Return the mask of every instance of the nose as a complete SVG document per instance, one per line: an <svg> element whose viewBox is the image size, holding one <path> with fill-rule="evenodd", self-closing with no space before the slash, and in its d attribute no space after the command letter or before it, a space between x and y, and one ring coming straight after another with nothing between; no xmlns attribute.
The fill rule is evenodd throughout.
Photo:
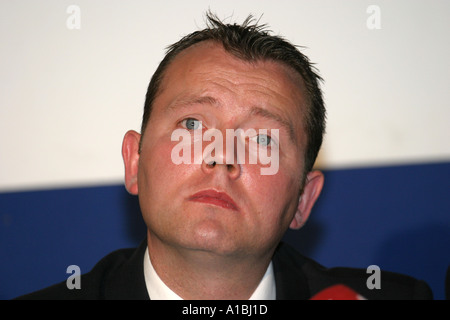
<svg viewBox="0 0 450 320"><path fill-rule="evenodd" d="M204 172L209 174L214 172L215 171L223 170L225 169L229 178L233 180L238 179L241 173L241 165L237 163L228 164L224 163L219 163L214 160L206 161L204 160L202 164L202 169Z"/></svg>
<svg viewBox="0 0 450 320"><path fill-rule="evenodd" d="M240 163L238 159L237 145L231 144L226 144L226 138L220 135L222 139L213 140L215 142L208 146L203 150L202 161L202 170L206 173L211 173L215 171L223 170L225 169L230 179L237 179L241 174L242 168ZM226 153L225 155L224 149L226 149ZM222 142L222 145L218 145Z"/></svg>

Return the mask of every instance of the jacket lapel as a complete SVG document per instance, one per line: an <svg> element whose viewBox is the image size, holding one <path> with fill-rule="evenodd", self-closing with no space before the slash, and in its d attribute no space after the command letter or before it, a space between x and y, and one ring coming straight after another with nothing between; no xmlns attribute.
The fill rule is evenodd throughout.
<svg viewBox="0 0 450 320"><path fill-rule="evenodd" d="M287 245L281 243L277 248L272 259L273 263L276 285L276 300L306 300L310 298L310 291L307 279L302 269L302 267L305 262L300 255Z"/></svg>
<svg viewBox="0 0 450 320"><path fill-rule="evenodd" d="M143 262L145 251L147 244L145 239L128 260L123 263L120 267L115 270L104 281L103 292L104 299L111 300L149 300L149 298L145 283L143 266Z"/></svg>

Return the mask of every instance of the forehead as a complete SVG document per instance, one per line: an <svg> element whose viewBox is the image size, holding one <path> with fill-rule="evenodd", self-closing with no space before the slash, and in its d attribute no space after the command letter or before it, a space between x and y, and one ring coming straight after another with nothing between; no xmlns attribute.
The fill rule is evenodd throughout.
<svg viewBox="0 0 450 320"><path fill-rule="evenodd" d="M185 96L206 95L212 95L217 98L233 97L235 103L237 98L242 105L266 104L292 119L299 119L297 125L303 128L304 109L307 105L305 85L300 75L290 67L282 63L271 60L245 61L232 55L223 49L222 45L211 41L205 41L194 45L180 52L169 65L164 74L158 96L166 100L154 104L162 107L173 102L169 100L181 99ZM215 96L217 93L220 97Z"/></svg>
<svg viewBox="0 0 450 320"><path fill-rule="evenodd" d="M292 68L281 62L268 59L264 60L247 61L239 58L226 51L221 44L211 41L204 41L193 45L177 54L177 55L169 65L163 78L163 84L170 85L170 81L176 80L170 76L176 75L176 77L197 75L203 72L212 77L216 73L223 72L224 76L231 77L230 81L234 80L237 84L240 79L245 80L245 76L259 76L266 81L267 84L275 85L277 89L285 88L292 91L298 91L300 97L305 95L305 86L302 77Z"/></svg>

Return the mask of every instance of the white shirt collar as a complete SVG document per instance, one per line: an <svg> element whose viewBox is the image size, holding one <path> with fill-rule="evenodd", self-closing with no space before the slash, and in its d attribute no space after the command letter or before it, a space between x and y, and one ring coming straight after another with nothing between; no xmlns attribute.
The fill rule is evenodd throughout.
<svg viewBox="0 0 450 320"><path fill-rule="evenodd" d="M168 287L165 284L160 278L154 269L150 260L147 247L145 252L143 264L144 266L144 274L147 291L151 300L183 300ZM276 296L276 289L272 263L271 261L261 281L249 300L275 300Z"/></svg>

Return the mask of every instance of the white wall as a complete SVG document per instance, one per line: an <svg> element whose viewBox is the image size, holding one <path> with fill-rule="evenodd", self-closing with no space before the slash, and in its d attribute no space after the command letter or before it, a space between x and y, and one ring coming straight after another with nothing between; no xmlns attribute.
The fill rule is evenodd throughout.
<svg viewBox="0 0 450 320"><path fill-rule="evenodd" d="M450 40L450 1L379 0L327 1L234 1L189 1L45 0L2 0L0 8L0 191L35 188L122 182L123 168L120 152L122 136L129 129L139 130L145 93L150 77L163 56L164 48L184 35L204 26L203 13L209 8L223 18L230 17L229 22L242 22L248 13L252 13L270 26L274 33L282 35L296 44L308 47L304 51L317 66L326 82L323 87L328 110L328 130L319 161L320 167L332 168L430 161L446 161L450 159L449 126ZM76 5L80 10L80 29L69 29L78 23L72 11L67 13L69 5ZM366 12L371 4L380 9L379 17L374 10ZM371 25L382 29L369 29L367 21Z"/></svg>

